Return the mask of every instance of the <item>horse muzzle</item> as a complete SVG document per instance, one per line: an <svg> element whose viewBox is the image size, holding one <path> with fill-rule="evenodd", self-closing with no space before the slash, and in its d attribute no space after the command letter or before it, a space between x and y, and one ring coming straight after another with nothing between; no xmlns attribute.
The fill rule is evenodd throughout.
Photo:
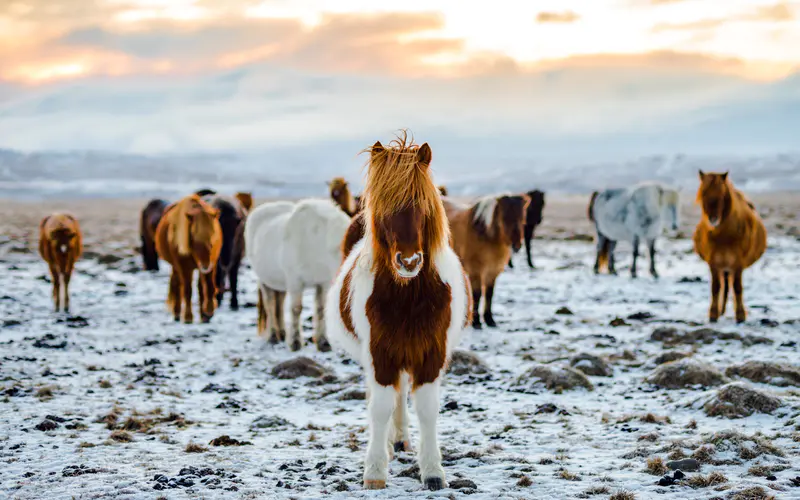
<svg viewBox="0 0 800 500"><path fill-rule="evenodd" d="M398 251L395 255L395 259L394 266L397 273L401 278L410 279L416 277L419 273L422 267L424 260L422 252L417 252L409 257L402 257L401 253Z"/></svg>
<svg viewBox="0 0 800 500"><path fill-rule="evenodd" d="M199 272L204 275L206 275L212 272L214 268L212 265L210 265L206 267L199 267Z"/></svg>

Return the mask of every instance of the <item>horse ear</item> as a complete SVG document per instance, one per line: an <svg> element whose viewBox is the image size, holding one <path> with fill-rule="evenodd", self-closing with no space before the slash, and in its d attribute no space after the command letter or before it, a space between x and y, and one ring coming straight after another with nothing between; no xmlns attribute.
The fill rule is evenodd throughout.
<svg viewBox="0 0 800 500"><path fill-rule="evenodd" d="M699 178L702 180L704 179L705 175L705 174L702 170L698 170L699 174Z"/></svg>
<svg viewBox="0 0 800 500"><path fill-rule="evenodd" d="M726 182L729 172L727 171L722 174L721 175L722 180Z"/></svg>
<svg viewBox="0 0 800 500"><path fill-rule="evenodd" d="M371 155L375 155L379 154L384 151L384 148L380 141L376 141L376 143L372 146Z"/></svg>
<svg viewBox="0 0 800 500"><path fill-rule="evenodd" d="M432 158L432 154L431 149L427 142L419 148L416 155L417 157L417 161L421 164L426 166L430 164Z"/></svg>

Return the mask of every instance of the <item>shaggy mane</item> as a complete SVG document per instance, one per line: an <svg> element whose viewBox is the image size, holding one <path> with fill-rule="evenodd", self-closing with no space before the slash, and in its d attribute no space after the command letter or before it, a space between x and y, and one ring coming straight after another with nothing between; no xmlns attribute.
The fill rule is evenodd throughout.
<svg viewBox="0 0 800 500"><path fill-rule="evenodd" d="M172 230L169 235L169 240L171 244L177 247L179 255L186 256L191 255L191 240L194 236L199 240L209 239L215 229L213 222L218 212L210 205L204 201L196 194L192 194L177 202L171 210L166 214ZM190 214L195 216L192 223L189 219Z"/></svg>
<svg viewBox="0 0 800 500"><path fill-rule="evenodd" d="M421 210L425 219L425 244L431 253L449 242L449 228L440 194L431 177L429 165L419 163L417 157L420 147L404 131L378 152L369 147L361 152L370 152L364 198L365 208L371 221L370 226L374 231L375 219L388 217L410 206Z"/></svg>

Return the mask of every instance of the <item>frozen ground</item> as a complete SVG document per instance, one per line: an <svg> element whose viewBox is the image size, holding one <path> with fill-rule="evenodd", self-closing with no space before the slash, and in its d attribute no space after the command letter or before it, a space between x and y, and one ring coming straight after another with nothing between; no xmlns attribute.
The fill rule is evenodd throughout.
<svg viewBox="0 0 800 500"><path fill-rule="evenodd" d="M92 498L465 498L604 498L626 490L640 499L727 498L754 486L755 498L800 498L800 433L800 380L777 379L748 386L779 396L782 405L770 413L735 419L706 416L701 401L715 395L719 387L658 388L644 381L656 368L656 358L666 352L689 353L724 372L729 366L756 359L797 365L800 328L800 242L773 238L763 259L745 274L745 296L750 315L746 325L735 326L730 313L698 343L689 338L676 345L650 339L659 326L693 332L705 322L708 299L707 272L686 240L660 241L660 280L628 278L626 249L618 254L620 276L592 275L593 245L589 242L537 241L535 259L539 269L531 272L518 257L516 268L502 275L496 291L497 330L469 331L460 345L482 357L489 371L446 377L439 428L448 480L462 488L425 492L413 475L414 453L402 453L391 462L389 488L382 492L364 492L360 485L367 432L360 369L335 353L320 354L310 343L300 352L330 370L326 376L279 379L270 373L275 364L297 357L282 346L273 349L256 336L254 308L231 312L225 303L209 325L175 325L163 305L167 271L154 275L134 272L135 264L125 260L109 267L84 259L72 283L73 318L52 314L45 265L30 255L14 255L1 263L0 284L0 497L19 499ZM514 391L517 379L536 363L562 367L580 352L603 357L614 376L589 376L594 389L549 390L523 376L528 393ZM683 455L701 460L701 470L672 486L657 486L660 476L645 471L648 458ZM253 274L243 269L243 302L255 302ZM214 446L209 443L222 435L247 443L241 446ZM189 444L201 445L195 454L186 451ZM412 437L416 439L416 422L412 409ZM617 317L625 319L620 327L609 325ZM563 306L574 314L555 314Z"/></svg>

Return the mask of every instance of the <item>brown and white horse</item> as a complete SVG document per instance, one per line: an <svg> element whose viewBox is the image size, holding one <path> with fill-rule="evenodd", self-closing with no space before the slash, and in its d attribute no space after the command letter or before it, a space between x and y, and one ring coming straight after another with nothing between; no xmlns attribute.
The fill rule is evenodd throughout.
<svg viewBox="0 0 800 500"><path fill-rule="evenodd" d="M69 290L69 285L75 262L81 255L83 250L81 228L76 218L68 214L57 213L46 217L40 222L40 232L39 251L41 256L49 266L53 288L54 310L58 312L63 308L63 312L69 312L70 301ZM63 287L63 301L61 291Z"/></svg>
<svg viewBox="0 0 800 500"><path fill-rule="evenodd" d="M470 311L468 283L458 258L449 245L449 231L443 205L430 174L431 148L425 143L421 147L408 142L405 134L385 148L379 141L372 147L365 192L366 235L345 260L327 297L326 316L331 342L345 350L364 367L367 382L370 435L364 470L364 487L368 489L385 488L391 447L399 451L409 447L407 396L409 389L413 395L421 432L418 457L421 479L427 488L437 490L446 486L437 437L436 423L439 412L439 385L452 350L459 340Z"/></svg>
<svg viewBox="0 0 800 500"><path fill-rule="evenodd" d="M341 177L337 177L328 182L330 197L348 216L353 217L360 211L360 197L358 200L353 196L345 179Z"/></svg>
<svg viewBox="0 0 800 500"><path fill-rule="evenodd" d="M172 269L168 293L167 304L172 310L175 321L179 321L183 311L183 321L188 324L193 322L192 303L192 286L194 270L198 270L198 285L201 319L204 323L210 321L217 306L215 278L216 266L222 247L222 231L219 221L219 212L201 199L198 195L192 194L167 207L156 231L156 249L160 257L170 264Z"/></svg>
<svg viewBox="0 0 800 500"><path fill-rule="evenodd" d="M484 316L485 323L490 327L496 327L491 308L495 281L504 270L513 252L517 252L522 246L523 229L529 199L527 195L493 195L482 198L470 206L459 206L448 200L444 202L452 233L453 247L470 279L473 305L472 326L477 329L481 328L479 305L483 288L485 297Z"/></svg>

